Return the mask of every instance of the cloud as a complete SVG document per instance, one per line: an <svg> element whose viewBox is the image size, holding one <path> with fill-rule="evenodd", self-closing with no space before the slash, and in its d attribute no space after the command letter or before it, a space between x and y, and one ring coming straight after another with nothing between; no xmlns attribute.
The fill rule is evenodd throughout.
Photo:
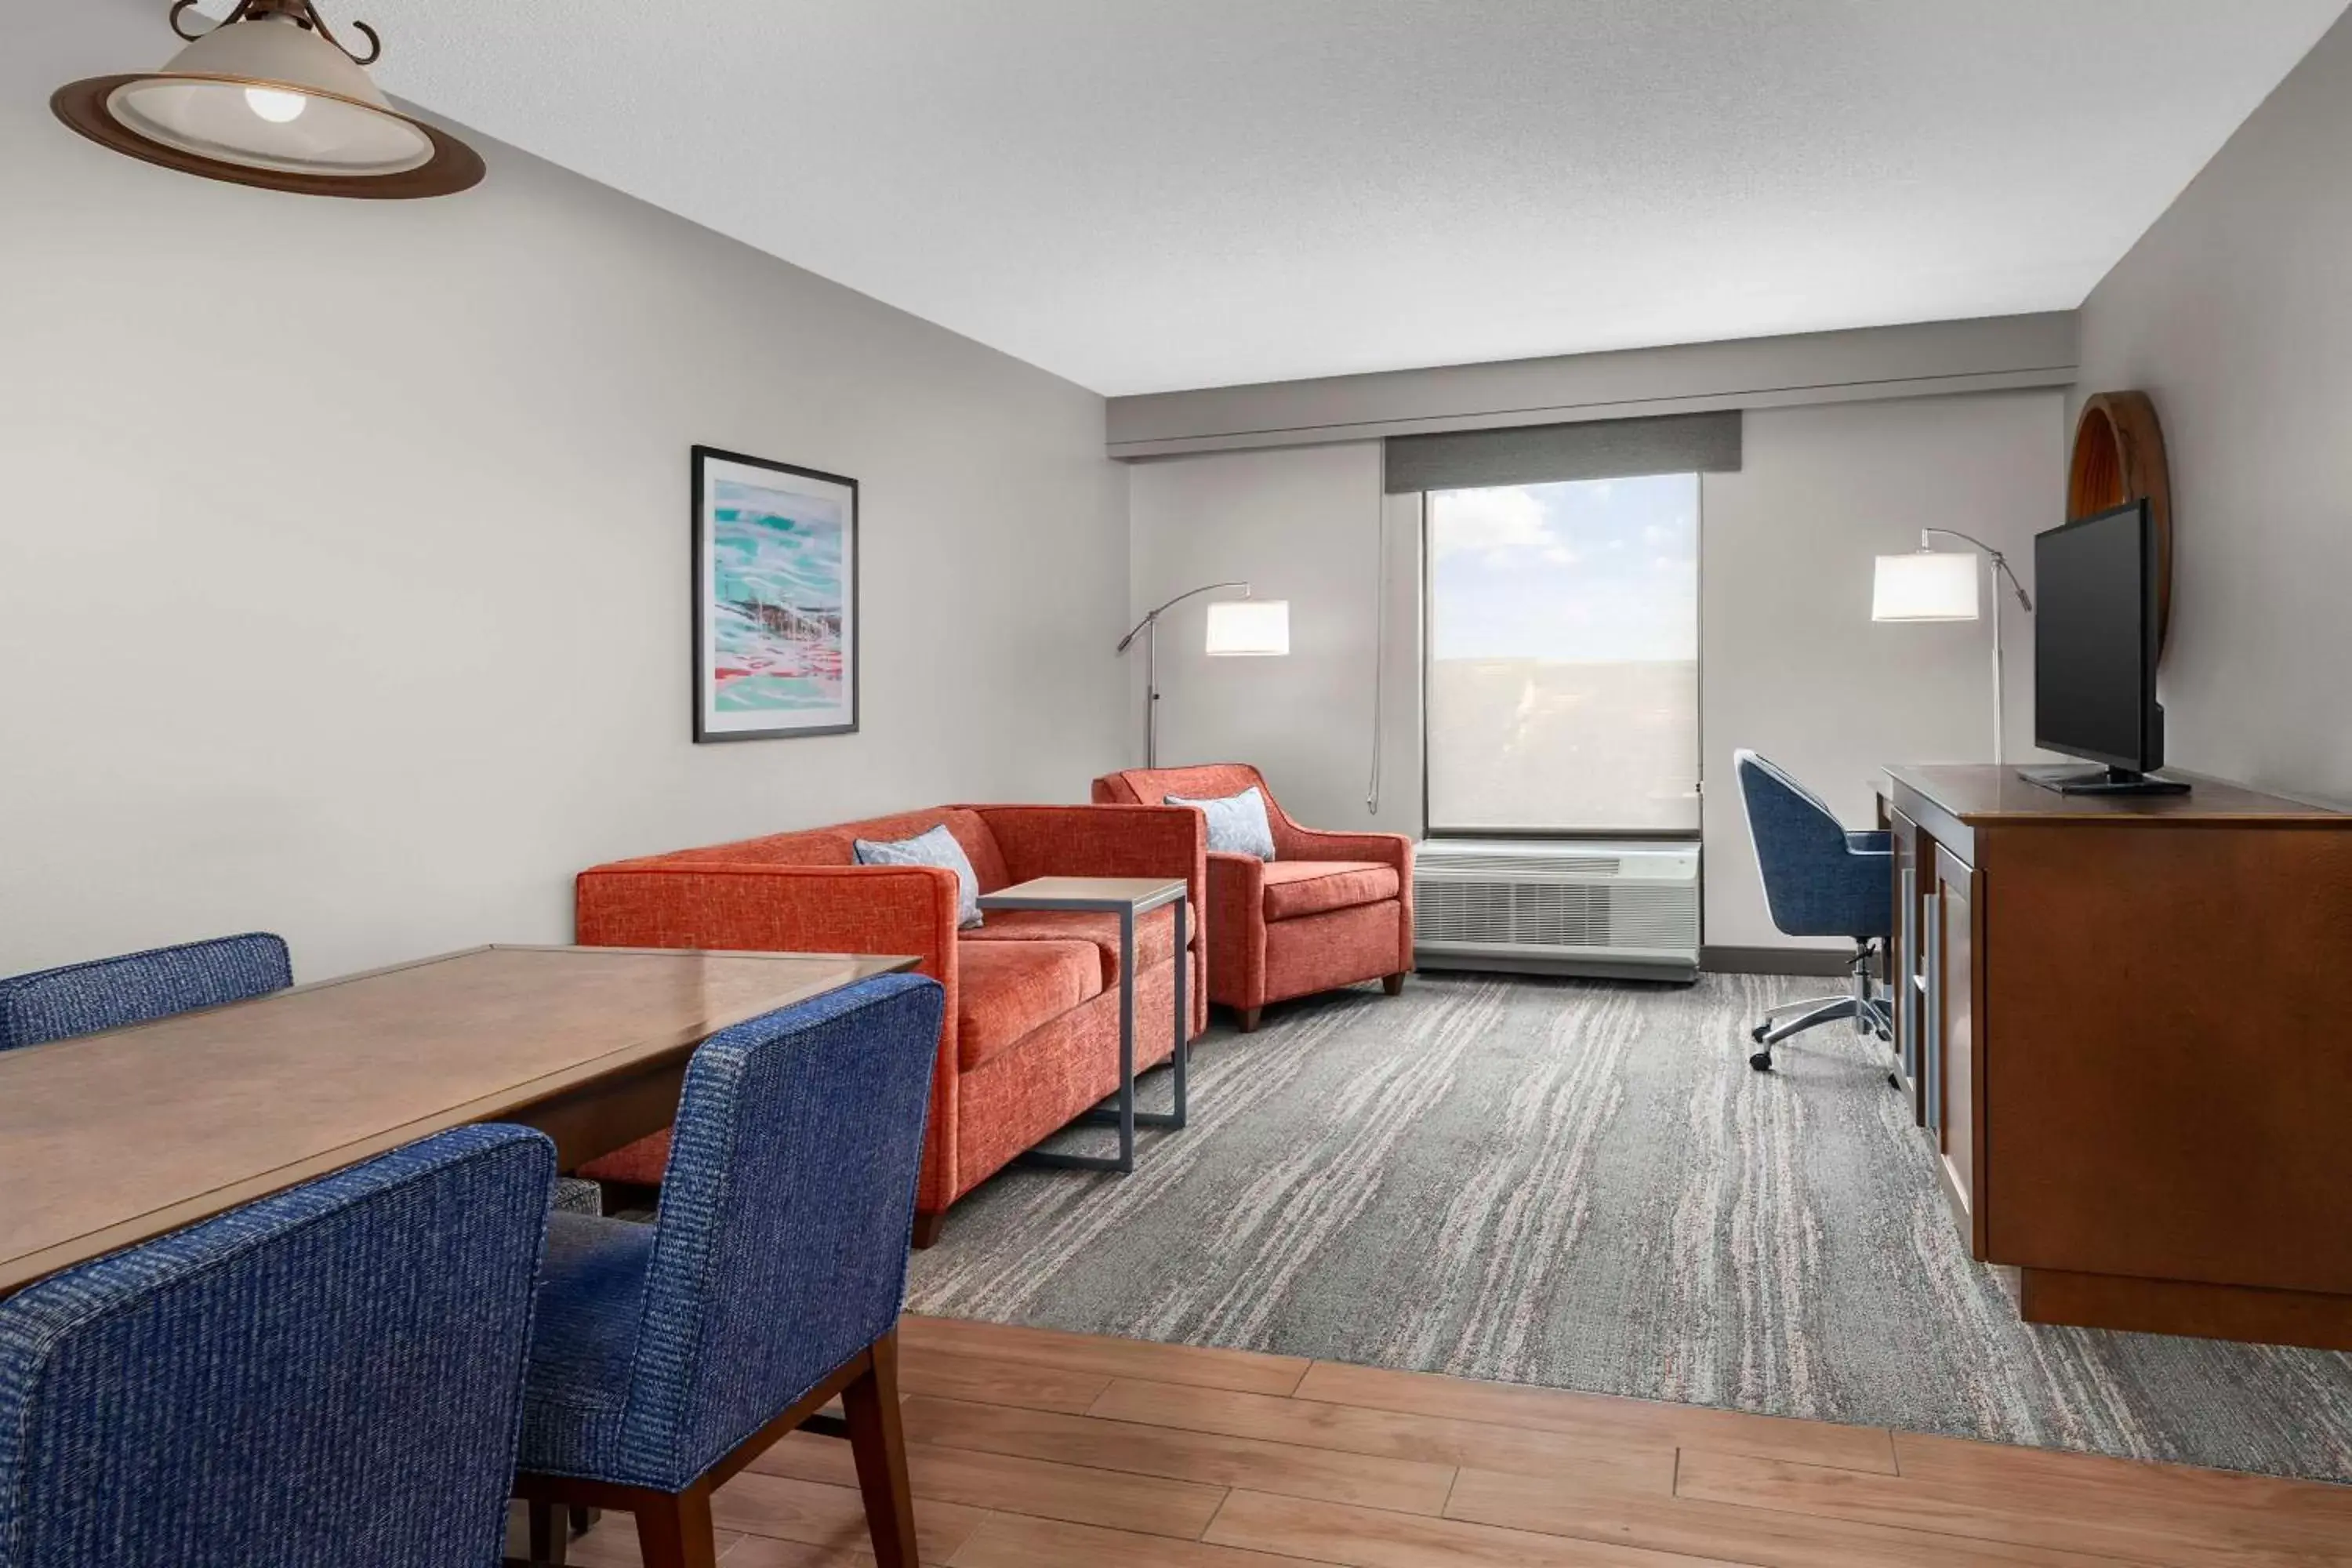
<svg viewBox="0 0 2352 1568"><path fill-rule="evenodd" d="M1438 555L1483 552L1492 553L1553 544L1541 504L1523 488L1498 487L1438 493L1431 498L1433 547Z"/></svg>

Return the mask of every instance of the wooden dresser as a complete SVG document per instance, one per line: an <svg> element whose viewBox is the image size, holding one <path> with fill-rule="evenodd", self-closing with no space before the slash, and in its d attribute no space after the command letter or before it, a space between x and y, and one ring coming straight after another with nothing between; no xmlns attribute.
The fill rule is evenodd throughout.
<svg viewBox="0 0 2352 1568"><path fill-rule="evenodd" d="M2063 797L1988 764L1890 768L1878 785L1881 821L1895 833L1895 933L1891 964L1902 1071L1974 1258L2020 1268L2025 1320L2352 1349L2352 816L2211 781L2181 796Z"/></svg>

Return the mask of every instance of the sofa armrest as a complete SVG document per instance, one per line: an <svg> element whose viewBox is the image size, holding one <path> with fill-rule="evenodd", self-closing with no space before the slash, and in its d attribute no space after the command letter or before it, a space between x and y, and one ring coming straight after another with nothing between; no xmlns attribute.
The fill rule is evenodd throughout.
<svg viewBox="0 0 2352 1568"><path fill-rule="evenodd" d="M799 952L846 952L915 956L926 974L950 984L954 975L957 889L956 873L940 868L901 866L846 867L667 860L597 868L578 876L575 892L576 941L583 944Z"/></svg>
<svg viewBox="0 0 2352 1568"><path fill-rule="evenodd" d="M952 870L932 867L773 865L667 859L601 867L580 874L575 883L575 933L580 944L800 952L836 952L913 956L946 993L918 1205L928 1213L942 1212L956 1188L958 1026L957 876Z"/></svg>
<svg viewBox="0 0 2352 1568"><path fill-rule="evenodd" d="M1207 853L1209 903L1205 920L1210 940L1210 973L1219 1003L1242 1009L1264 1005L1266 935L1264 913L1264 862L1255 856L1227 852Z"/></svg>
<svg viewBox="0 0 2352 1568"><path fill-rule="evenodd" d="M1299 860L1359 860L1392 866L1398 877L1400 912L1396 971L1401 973L1413 968L1413 841L1405 835L1383 832L1328 832L1306 828L1286 819L1276 826L1278 858Z"/></svg>

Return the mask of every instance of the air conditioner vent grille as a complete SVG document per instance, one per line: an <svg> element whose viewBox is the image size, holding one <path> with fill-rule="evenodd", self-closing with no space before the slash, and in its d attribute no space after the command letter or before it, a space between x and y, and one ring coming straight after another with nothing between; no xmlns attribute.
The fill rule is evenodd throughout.
<svg viewBox="0 0 2352 1568"><path fill-rule="evenodd" d="M1512 959L1645 961L1695 966L1699 935L1697 856L1695 847L1558 845L1517 842L1509 845L1425 845L1415 868L1415 946L1434 955Z"/></svg>

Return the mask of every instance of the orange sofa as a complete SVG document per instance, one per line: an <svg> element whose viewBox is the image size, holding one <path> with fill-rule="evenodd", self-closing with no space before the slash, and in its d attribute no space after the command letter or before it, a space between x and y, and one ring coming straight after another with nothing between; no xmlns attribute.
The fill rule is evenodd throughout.
<svg viewBox="0 0 2352 1568"><path fill-rule="evenodd" d="M1322 832L1305 828L1286 816L1255 768L1244 764L1209 764L1192 767L1129 770L1094 780L1092 794L1097 803L1160 807L1167 795L1214 799L1256 786L1265 798L1276 856L1271 862L1231 853L1207 853L1208 993L1211 1000L1236 1010L1243 1031L1255 1030L1265 1005L1377 978L1395 995L1412 965L1412 842L1399 834Z"/></svg>
<svg viewBox="0 0 2352 1568"><path fill-rule="evenodd" d="M912 955L947 991L915 1225L918 1246L930 1245L950 1204L1118 1088L1118 935L1116 916L1058 912L991 911L978 929L958 931L956 874L943 868L856 865L853 840L904 840L944 823L969 857L983 893L1045 875L1183 878L1189 884L1190 1035L1205 1025L1204 830L1201 814L1185 808L1012 805L943 807L612 863L580 873L576 885L576 938L582 944ZM1138 1069L1168 1059L1173 1050L1173 910L1148 914L1137 926L1136 1057ZM601 1182L657 1184L668 1150L666 1131L583 1167Z"/></svg>

